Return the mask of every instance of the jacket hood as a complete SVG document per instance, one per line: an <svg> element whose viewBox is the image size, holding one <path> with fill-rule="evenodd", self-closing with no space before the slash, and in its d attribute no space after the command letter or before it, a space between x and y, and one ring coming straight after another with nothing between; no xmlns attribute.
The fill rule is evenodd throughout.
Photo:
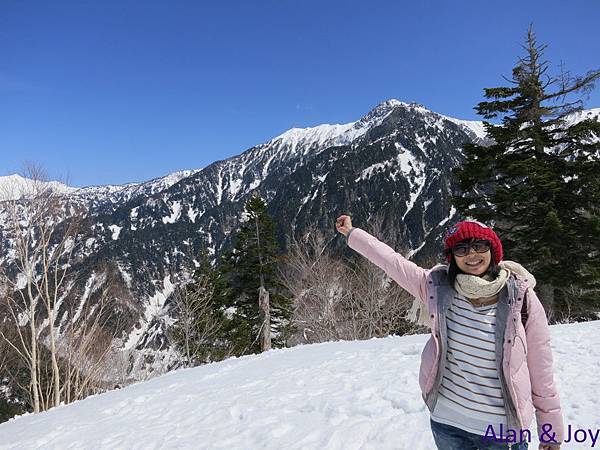
<svg viewBox="0 0 600 450"><path fill-rule="evenodd" d="M501 262L500 261L499 266L508 269L512 273L519 275L527 280L527 284L533 289L536 285L536 280L534 276L526 269L520 264L516 262L512 261L505 260Z"/></svg>

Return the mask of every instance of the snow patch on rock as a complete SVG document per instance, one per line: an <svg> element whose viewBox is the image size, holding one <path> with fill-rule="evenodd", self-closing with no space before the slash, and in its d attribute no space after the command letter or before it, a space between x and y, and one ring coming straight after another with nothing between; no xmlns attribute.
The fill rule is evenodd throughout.
<svg viewBox="0 0 600 450"><path fill-rule="evenodd" d="M170 207L171 214L162 218L162 222L165 224L170 223L172 224L176 222L179 218L181 214L182 207L180 201L175 201Z"/></svg>
<svg viewBox="0 0 600 450"><path fill-rule="evenodd" d="M108 230L112 231L112 238L113 240L117 240L119 237L122 227L120 227L116 225L111 225L107 227L110 229Z"/></svg>

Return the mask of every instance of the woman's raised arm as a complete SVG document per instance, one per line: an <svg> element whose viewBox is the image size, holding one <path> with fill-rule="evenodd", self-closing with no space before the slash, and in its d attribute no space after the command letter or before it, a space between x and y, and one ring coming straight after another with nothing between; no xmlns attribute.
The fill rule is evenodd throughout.
<svg viewBox="0 0 600 450"><path fill-rule="evenodd" d="M336 227L338 231L346 236L348 246L369 260L382 269L405 290L422 301L425 301L426 291L426 284L427 270L406 259L386 244L380 241L375 237L360 228L353 227L350 217L346 215L340 215L336 221Z"/></svg>

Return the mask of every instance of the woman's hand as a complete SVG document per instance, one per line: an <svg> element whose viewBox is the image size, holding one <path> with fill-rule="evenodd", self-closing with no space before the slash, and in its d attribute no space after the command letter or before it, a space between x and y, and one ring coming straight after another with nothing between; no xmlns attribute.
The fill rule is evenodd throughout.
<svg viewBox="0 0 600 450"><path fill-rule="evenodd" d="M352 229L352 225L350 216L346 215L341 215L337 218L336 223L336 227L337 231L346 236L351 229Z"/></svg>

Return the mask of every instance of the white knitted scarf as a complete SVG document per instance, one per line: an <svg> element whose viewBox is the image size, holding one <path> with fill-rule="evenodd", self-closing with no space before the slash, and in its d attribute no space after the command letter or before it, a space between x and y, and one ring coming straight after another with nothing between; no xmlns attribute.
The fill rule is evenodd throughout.
<svg viewBox="0 0 600 450"><path fill-rule="evenodd" d="M499 293L502 289L511 273L515 273L524 276L529 280L529 284L532 288L536 286L536 281L532 274L527 271L523 266L516 262L512 261L503 261L498 264L501 272L495 280L489 280L487 276L481 277L472 275L462 274L457 275L454 287L458 293L468 298L482 298L491 297ZM407 319L420 325L425 325L431 328L431 319L426 306L419 299L415 298L411 308L407 314Z"/></svg>
<svg viewBox="0 0 600 450"><path fill-rule="evenodd" d="M486 298L494 296L500 292L504 286L510 274L510 270L505 267L501 267L498 275L495 279L491 279L491 276L487 275L482 277L474 275L464 274L457 274L454 287L458 293L469 299L473 299Z"/></svg>

